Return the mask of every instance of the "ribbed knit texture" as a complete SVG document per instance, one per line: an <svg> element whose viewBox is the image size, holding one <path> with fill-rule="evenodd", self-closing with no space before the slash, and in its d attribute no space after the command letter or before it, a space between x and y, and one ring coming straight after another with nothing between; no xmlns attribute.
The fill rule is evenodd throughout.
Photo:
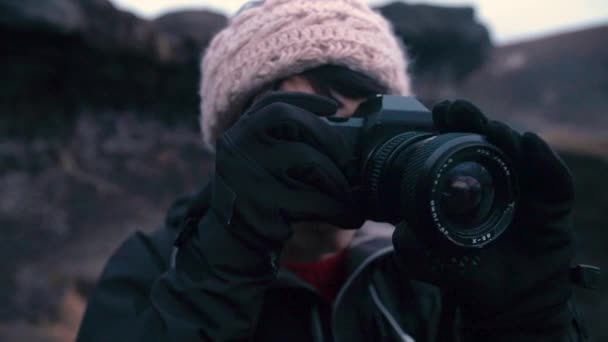
<svg viewBox="0 0 608 342"><path fill-rule="evenodd" d="M344 66L373 78L389 89L391 94L410 95L409 79L406 73L406 57L388 22L364 3L358 0L267 0L263 4L246 9L233 18L227 27L218 33L211 42L202 61L202 75L200 91L201 103L201 128L206 146L212 151L218 135L234 123L243 109L246 101L270 83L322 65L330 64Z"/></svg>

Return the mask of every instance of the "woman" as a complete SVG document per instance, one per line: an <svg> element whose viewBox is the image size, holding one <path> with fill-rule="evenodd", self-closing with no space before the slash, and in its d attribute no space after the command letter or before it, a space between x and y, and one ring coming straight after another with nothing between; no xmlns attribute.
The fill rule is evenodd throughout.
<svg viewBox="0 0 608 342"><path fill-rule="evenodd" d="M569 171L540 138L532 134L519 135L503 124L489 120L476 108L464 101L444 102L434 108L433 121L441 132L456 131L482 133L514 159L522 184L521 205L513 225L499 241L483 249L475 263L456 270L448 261L437 259L404 222L396 227L365 221L365 211L354 196L348 171L350 148L319 116L352 116L361 102L378 94L411 95L405 55L386 20L358 0L270 0L247 5L213 40L202 59L201 124L205 144L216 153L216 172L209 185L196 195L178 200L169 212L166 228L148 236L136 233L112 256L90 300L78 340L194 340L217 341L248 340L270 341L379 340L421 341L486 340L507 341L580 339L569 304L571 293L568 274L572 251L569 217L573 189Z"/></svg>

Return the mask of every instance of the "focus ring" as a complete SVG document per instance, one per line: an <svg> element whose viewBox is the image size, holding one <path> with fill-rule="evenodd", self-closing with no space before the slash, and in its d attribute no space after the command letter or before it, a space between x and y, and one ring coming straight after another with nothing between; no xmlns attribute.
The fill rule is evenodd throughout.
<svg viewBox="0 0 608 342"><path fill-rule="evenodd" d="M369 200L373 203L378 203L379 197L380 184L382 177L383 171L386 166L386 162L393 152L404 142L420 134L419 132L408 132L397 135L393 137L383 144L377 150L375 153L373 153L371 170L369 170Z"/></svg>

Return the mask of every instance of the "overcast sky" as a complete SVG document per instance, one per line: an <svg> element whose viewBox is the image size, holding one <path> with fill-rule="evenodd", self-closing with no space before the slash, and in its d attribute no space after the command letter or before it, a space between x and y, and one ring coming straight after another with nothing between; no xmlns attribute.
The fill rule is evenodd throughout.
<svg viewBox="0 0 608 342"><path fill-rule="evenodd" d="M464 5L471 5L476 7L479 20L488 25L494 41L500 44L532 38L552 33L601 24L608 24L608 0L465 0L432 0L428 1L407 1L411 3L422 2L451 6ZM245 1L239 0L109 0L119 7L133 12L143 17L152 18L168 11L187 8L208 8L229 15L237 11ZM371 4L376 5L391 2L386 0L366 0Z"/></svg>

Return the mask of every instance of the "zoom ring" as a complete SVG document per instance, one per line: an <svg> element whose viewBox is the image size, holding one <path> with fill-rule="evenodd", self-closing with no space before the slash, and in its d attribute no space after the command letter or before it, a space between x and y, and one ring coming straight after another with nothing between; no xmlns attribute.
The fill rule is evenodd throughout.
<svg viewBox="0 0 608 342"><path fill-rule="evenodd" d="M458 136L462 136L462 133L448 133L421 141L418 146L416 146L408 162L408 166L403 174L400 187L403 200L402 207L407 208L412 211L416 211L414 203L418 203L420 199L418 197L417 199L416 188L421 180L420 178L425 172L431 170L424 170L424 164L432 154L434 152L444 144ZM411 213L413 217L422 213Z"/></svg>

